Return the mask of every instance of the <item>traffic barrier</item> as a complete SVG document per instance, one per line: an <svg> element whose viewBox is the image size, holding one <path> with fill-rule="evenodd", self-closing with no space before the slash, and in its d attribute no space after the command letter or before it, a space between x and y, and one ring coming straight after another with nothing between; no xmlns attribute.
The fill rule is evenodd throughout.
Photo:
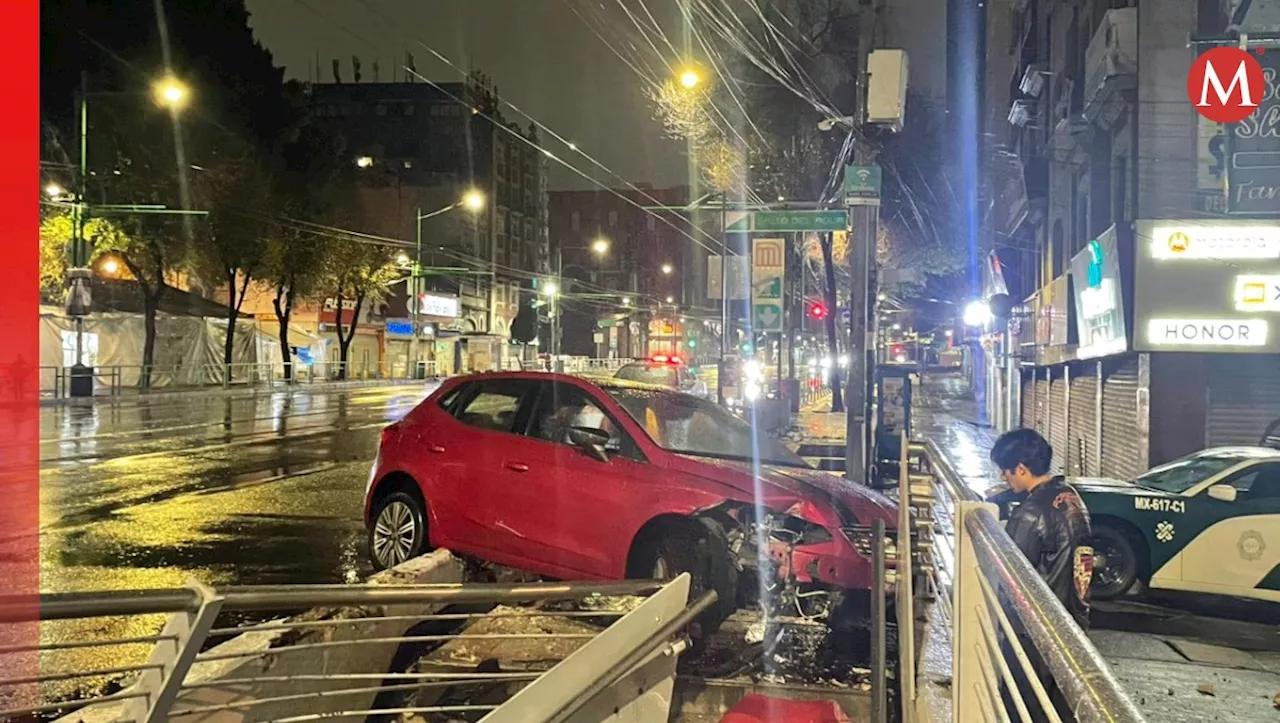
<svg viewBox="0 0 1280 723"><path fill-rule="evenodd" d="M60 633L41 635L60 642L28 647L7 646L0 655L19 655L38 651L44 664L39 677L0 679L0 719L71 712L58 720L82 723L184 721L307 721L332 718L358 719L381 714L486 712L488 721L585 721L666 719L684 627L715 601L712 592L689 604L689 577L685 574L666 584L650 581L525 584L463 584L463 564L443 549L381 574L366 585L271 586L212 588L195 583L180 589L43 595L37 607L29 598L0 597L0 624L22 623L40 617L42 626L82 622L81 630L95 629L96 621L124 620L130 636L78 639ZM403 653L457 646L507 645L520 642L557 643L563 654L547 668L506 671L487 670L485 664L459 666L446 658L443 668ZM13 702L14 692L103 676L124 677L119 691L68 699ZM146 658L106 667L50 665L58 655L92 653L79 662L108 659L104 651L148 645ZM215 627L227 616L307 609L311 611L285 619ZM630 604L564 611L564 601L635 600ZM474 703L456 704L440 697L460 689L481 691ZM511 632L502 626L514 618L540 621L523 632ZM475 607L540 601L538 609ZM147 615L168 617L150 629ZM547 625L559 625L565 632L548 631ZM206 650L218 637L230 639Z"/></svg>

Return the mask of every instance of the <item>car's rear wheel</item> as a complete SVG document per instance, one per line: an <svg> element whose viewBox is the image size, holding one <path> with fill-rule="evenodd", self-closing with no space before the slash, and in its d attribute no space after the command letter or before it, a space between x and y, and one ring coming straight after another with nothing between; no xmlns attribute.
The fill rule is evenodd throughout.
<svg viewBox="0 0 1280 723"><path fill-rule="evenodd" d="M378 570L389 569L423 553L427 549L426 536L425 513L422 502L406 492L396 491L378 500L372 517L373 523L369 530L369 546L372 562Z"/></svg>
<svg viewBox="0 0 1280 723"><path fill-rule="evenodd" d="M1107 525L1095 525L1091 542L1094 550L1092 580L1090 590L1092 600L1110 600L1122 596L1133 587L1138 577L1140 566L1138 555L1139 546L1135 544L1131 537L1123 531Z"/></svg>
<svg viewBox="0 0 1280 723"><path fill-rule="evenodd" d="M709 590L715 590L719 599L697 622L702 634L714 631L736 608L737 571L732 563L726 537L718 524L709 521L705 522L690 520L685 522L672 522L657 526L643 533L636 543L628 572L628 577L671 580L686 572L691 576L690 603Z"/></svg>

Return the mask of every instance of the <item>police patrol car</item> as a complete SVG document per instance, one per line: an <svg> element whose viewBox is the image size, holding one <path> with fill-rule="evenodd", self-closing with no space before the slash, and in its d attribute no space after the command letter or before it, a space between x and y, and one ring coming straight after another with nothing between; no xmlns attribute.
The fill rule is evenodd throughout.
<svg viewBox="0 0 1280 723"><path fill-rule="evenodd" d="M1280 450L1261 447L1218 447L1204 450L1155 468L1129 482L1109 479L1071 478L1067 480L1080 494L1091 514L1095 556L1091 591L1093 599L1104 600L1122 596L1140 580L1149 588L1231 595L1280 602ZM1005 487L990 490L988 498L1006 510L1014 499Z"/></svg>

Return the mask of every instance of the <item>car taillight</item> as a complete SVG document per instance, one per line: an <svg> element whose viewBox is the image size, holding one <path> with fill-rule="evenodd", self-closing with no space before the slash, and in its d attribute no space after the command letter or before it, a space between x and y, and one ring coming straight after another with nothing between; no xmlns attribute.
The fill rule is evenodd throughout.
<svg viewBox="0 0 1280 723"><path fill-rule="evenodd" d="M656 355L651 358L651 361L659 363L665 363L669 361L669 357L665 355Z"/></svg>

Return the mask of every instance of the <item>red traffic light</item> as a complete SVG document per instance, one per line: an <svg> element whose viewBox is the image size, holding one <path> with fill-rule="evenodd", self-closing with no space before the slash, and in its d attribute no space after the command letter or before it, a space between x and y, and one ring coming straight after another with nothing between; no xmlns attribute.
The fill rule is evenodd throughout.
<svg viewBox="0 0 1280 723"><path fill-rule="evenodd" d="M809 305L808 313L811 318L819 320L827 318L828 313L828 308L823 302L815 302Z"/></svg>
<svg viewBox="0 0 1280 723"><path fill-rule="evenodd" d="M900 344L893 344L891 351L893 356L898 356L904 354L904 347Z"/></svg>

